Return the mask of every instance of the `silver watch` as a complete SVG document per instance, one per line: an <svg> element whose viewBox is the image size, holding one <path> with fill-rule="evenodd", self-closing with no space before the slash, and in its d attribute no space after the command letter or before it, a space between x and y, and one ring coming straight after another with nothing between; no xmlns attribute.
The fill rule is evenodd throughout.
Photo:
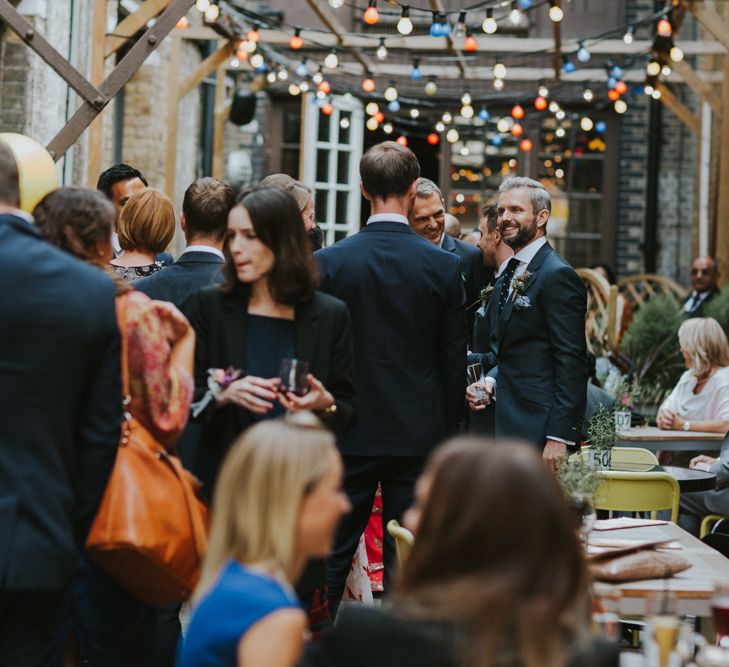
<svg viewBox="0 0 729 667"><path fill-rule="evenodd" d="M690 431L690 426L691 422L687 420L688 421L684 421L683 428L684 431Z"/></svg>

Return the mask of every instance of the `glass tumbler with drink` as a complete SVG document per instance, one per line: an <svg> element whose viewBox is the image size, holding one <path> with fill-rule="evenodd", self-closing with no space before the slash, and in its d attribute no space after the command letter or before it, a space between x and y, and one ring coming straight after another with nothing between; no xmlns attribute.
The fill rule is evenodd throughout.
<svg viewBox="0 0 729 667"><path fill-rule="evenodd" d="M298 396L303 396L308 393L309 387L307 379L309 372L309 364L307 361L293 358L282 359L279 371L280 386L279 389L284 394L290 392Z"/></svg>
<svg viewBox="0 0 729 667"><path fill-rule="evenodd" d="M482 365L479 363L468 365L467 372L468 384L475 399L476 405L486 405L490 404L491 400L490 394L487 390Z"/></svg>
<svg viewBox="0 0 729 667"><path fill-rule="evenodd" d="M646 639L644 644L646 663L652 667L673 667L679 657L676 651L681 627L680 620L676 612L677 598L671 591L661 591L647 598L647 608Z"/></svg>

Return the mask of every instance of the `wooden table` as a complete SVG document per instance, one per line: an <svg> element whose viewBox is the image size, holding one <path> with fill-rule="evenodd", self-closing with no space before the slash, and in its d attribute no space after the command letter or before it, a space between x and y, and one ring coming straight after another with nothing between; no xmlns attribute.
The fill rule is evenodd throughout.
<svg viewBox="0 0 729 667"><path fill-rule="evenodd" d="M669 523L662 525L641 527L607 531L595 531L590 535L596 539L609 538L637 540L677 540L683 548L669 551L684 558L692 564L690 568L667 579L643 580L618 584L611 584L595 581L594 588L596 595L605 595L603 601L608 611L617 611L618 613L644 615L646 608L646 598L651 594L665 590L674 592L678 599L678 613L682 615L691 614L700 617L710 617L713 586L716 581L729 581L729 560L715 550L710 548L675 524ZM610 595L610 591L621 591L618 605Z"/></svg>
<svg viewBox="0 0 729 667"><path fill-rule="evenodd" d="M642 447L654 451L660 450L675 451L696 451L719 450L726 435L718 433L676 430L663 430L656 427L634 427L618 433L618 446L633 447Z"/></svg>

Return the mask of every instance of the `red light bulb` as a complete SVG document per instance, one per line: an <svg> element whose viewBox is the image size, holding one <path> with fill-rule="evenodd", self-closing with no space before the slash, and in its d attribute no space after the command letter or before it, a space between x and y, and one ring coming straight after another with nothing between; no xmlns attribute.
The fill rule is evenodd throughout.
<svg viewBox="0 0 729 667"><path fill-rule="evenodd" d="M397 143L404 147L407 147L408 142L406 136L402 135L397 138Z"/></svg>
<svg viewBox="0 0 729 667"><path fill-rule="evenodd" d="M657 23L657 31L660 36L665 37L670 37L672 33L672 27L670 22L667 19L663 18Z"/></svg>
<svg viewBox="0 0 729 667"><path fill-rule="evenodd" d="M376 24L379 20L379 13L374 3L372 2L365 12L363 18L364 22L370 25Z"/></svg>
<svg viewBox="0 0 729 667"><path fill-rule="evenodd" d="M384 120L385 119L384 114L382 111L378 111L374 116L374 117L380 125Z"/></svg>
<svg viewBox="0 0 729 667"><path fill-rule="evenodd" d="M433 132L429 134L428 133L427 140L430 145L437 145L439 142L439 137L437 133Z"/></svg>
<svg viewBox="0 0 729 667"><path fill-rule="evenodd" d="M318 87L318 91L328 94L331 92L331 85L330 83L326 81L322 81L319 85Z"/></svg>
<svg viewBox="0 0 729 667"><path fill-rule="evenodd" d="M520 149L525 152L529 152L532 149L533 145L531 140L527 138L524 138L520 143Z"/></svg>

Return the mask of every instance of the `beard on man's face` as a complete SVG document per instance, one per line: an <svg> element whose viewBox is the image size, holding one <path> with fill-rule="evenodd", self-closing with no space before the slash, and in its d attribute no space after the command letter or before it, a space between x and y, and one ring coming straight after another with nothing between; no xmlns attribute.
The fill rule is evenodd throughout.
<svg viewBox="0 0 729 667"><path fill-rule="evenodd" d="M518 232L512 237L504 236L503 225L501 231L504 242L513 249L521 249L535 239L538 230L537 219L537 215L533 216L531 225L527 226L519 226Z"/></svg>

